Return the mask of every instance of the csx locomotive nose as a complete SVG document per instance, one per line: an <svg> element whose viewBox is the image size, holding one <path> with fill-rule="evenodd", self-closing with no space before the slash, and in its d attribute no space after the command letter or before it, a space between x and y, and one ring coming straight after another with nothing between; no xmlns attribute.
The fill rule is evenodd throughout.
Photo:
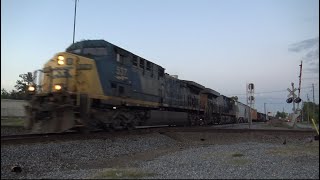
<svg viewBox="0 0 320 180"><path fill-rule="evenodd" d="M71 129L74 125L74 103L71 96L75 92L73 75L75 74L75 68L73 62L75 57L67 53L59 53L55 56L47 63L42 71L44 74L42 81L39 86L42 89L36 89L36 86L32 85L28 86L28 93L34 95L28 105L25 108L28 120L26 121L25 126L27 129L31 129L35 132L62 132L66 130Z"/></svg>

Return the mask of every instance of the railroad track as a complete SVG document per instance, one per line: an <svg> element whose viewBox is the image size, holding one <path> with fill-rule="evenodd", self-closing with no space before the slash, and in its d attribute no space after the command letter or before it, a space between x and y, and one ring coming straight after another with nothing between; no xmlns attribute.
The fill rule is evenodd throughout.
<svg viewBox="0 0 320 180"><path fill-rule="evenodd" d="M314 130L294 130L290 129L286 130L280 129L236 129L220 129L216 127L180 127L158 126L146 126L142 127L138 127L135 129L129 131L127 130L123 130L111 132L100 131L96 131L88 133L72 132L57 133L39 134L29 134L17 135L1 136L1 145L10 144L15 144L38 143L45 143L59 141L81 140L94 139L104 139L123 136L132 135L137 135L154 133L158 133L183 132L188 132L211 133L240 133L259 134L282 135L280 134L296 135L301 134L312 135L312 136L317 134Z"/></svg>

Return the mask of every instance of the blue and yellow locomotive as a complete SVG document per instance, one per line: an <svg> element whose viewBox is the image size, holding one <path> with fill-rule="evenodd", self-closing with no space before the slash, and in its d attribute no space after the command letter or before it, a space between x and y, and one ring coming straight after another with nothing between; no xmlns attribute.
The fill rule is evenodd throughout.
<svg viewBox="0 0 320 180"><path fill-rule="evenodd" d="M160 125L158 124L181 125L200 124L200 120L204 120L205 105L200 107L200 95L206 88L194 82L180 80L165 73L165 68L103 40L87 40L75 43L66 49L66 52L57 53L53 58L46 63L41 71L43 73L43 77L36 89L33 85L29 88L32 95L30 103L26 108L28 119L26 123L26 127L37 131L54 132L60 132L75 127L78 123L87 127L110 128L124 127L129 128L139 125ZM220 94L212 90L206 92L216 97Z"/></svg>
<svg viewBox="0 0 320 180"><path fill-rule="evenodd" d="M237 110L235 101L197 83L192 81L179 79L166 73L164 68L148 60L103 40L85 40L73 44L64 52L58 53L46 63L41 71L43 76L39 82L29 86L29 92L32 97L29 104L26 108L28 119L25 124L26 128L39 132L61 132L78 126L104 129L131 128L140 125L204 125L220 123L233 123L237 122L236 112Z"/></svg>

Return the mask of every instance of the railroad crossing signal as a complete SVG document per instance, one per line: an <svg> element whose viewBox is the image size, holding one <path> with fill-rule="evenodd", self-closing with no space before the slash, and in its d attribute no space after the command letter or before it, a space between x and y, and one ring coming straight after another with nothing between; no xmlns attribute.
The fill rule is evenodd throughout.
<svg viewBox="0 0 320 180"><path fill-rule="evenodd" d="M300 103L301 101L302 100L298 97L297 96L294 92L299 89L294 88L294 90L293 91L288 88L286 89L289 91L289 95L287 96L288 98L286 102L288 103L292 103L292 102L296 103Z"/></svg>
<svg viewBox="0 0 320 180"><path fill-rule="evenodd" d="M295 103L299 103L301 102L301 98L296 95L295 92L296 91L299 89L295 88L294 87L294 83L291 83L292 89L292 90L288 88L287 89L289 93L288 97L287 95L288 99L285 101L288 103L292 103L293 105L293 112L295 112Z"/></svg>
<svg viewBox="0 0 320 180"><path fill-rule="evenodd" d="M293 91L288 88L286 89L289 91L289 95L287 96L288 98L292 96L294 97L294 98L298 96L294 93L296 90L299 90L297 89L295 87Z"/></svg>

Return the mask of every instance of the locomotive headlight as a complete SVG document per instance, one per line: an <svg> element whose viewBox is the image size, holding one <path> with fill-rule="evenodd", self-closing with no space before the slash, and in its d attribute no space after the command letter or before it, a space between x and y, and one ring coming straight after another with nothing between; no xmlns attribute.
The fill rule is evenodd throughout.
<svg viewBox="0 0 320 180"><path fill-rule="evenodd" d="M61 85L56 85L55 84L54 89L59 91L60 89L61 91L62 87Z"/></svg>
<svg viewBox="0 0 320 180"><path fill-rule="evenodd" d="M61 65L65 64L65 60L64 56L59 55L57 59L59 60L56 62L60 65Z"/></svg>
<svg viewBox="0 0 320 180"><path fill-rule="evenodd" d="M28 89L28 91L32 92L35 91L35 87L33 86L29 86Z"/></svg>

